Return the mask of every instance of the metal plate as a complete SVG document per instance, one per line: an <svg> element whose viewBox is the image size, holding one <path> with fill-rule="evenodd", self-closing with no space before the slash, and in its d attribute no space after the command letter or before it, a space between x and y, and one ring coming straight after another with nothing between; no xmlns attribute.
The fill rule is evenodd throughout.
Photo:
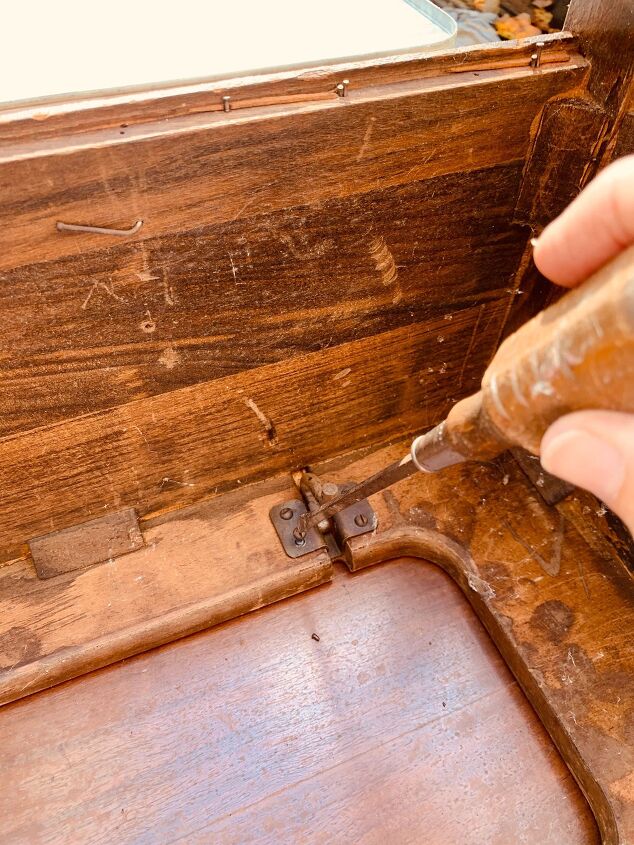
<svg viewBox="0 0 634 845"><path fill-rule="evenodd" d="M352 537L359 536L374 531L378 525L378 519L368 500L364 499L352 505L335 515L332 519L336 535L340 545ZM340 492L344 492L347 488L355 486L354 483L339 485Z"/></svg>
<svg viewBox="0 0 634 845"><path fill-rule="evenodd" d="M297 526L299 517L308 511L303 500L295 499L276 505L270 510L269 515L287 555L292 558L297 558L317 550L326 548L326 543L320 532L315 528L310 528L300 545L292 533ZM284 518L282 514L287 515L290 510L289 518Z"/></svg>

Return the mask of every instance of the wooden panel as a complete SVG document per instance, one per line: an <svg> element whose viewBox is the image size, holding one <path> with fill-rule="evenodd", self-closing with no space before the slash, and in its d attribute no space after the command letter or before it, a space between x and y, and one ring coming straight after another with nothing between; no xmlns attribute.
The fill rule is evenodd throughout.
<svg viewBox="0 0 634 845"><path fill-rule="evenodd" d="M618 102L621 92L628 87L634 75L634 13L631 0L611 0L607 3L602 0L571 0L564 27L579 37L584 54L591 58L591 73L589 83L590 91L599 102Z"/></svg>
<svg viewBox="0 0 634 845"><path fill-rule="evenodd" d="M634 733L634 651L631 644L631 627L634 622L634 580L620 560L604 548L597 554L567 521L567 499L556 508L547 505L510 456L494 464L462 464L435 474L419 474L371 498L380 525L376 534L351 539L348 558L356 569L404 554L427 558L444 567L461 586L519 680L587 796L600 827L605 845L623 845L634 837ZM321 477L362 479L405 454L406 444L359 458L350 456L313 468Z"/></svg>
<svg viewBox="0 0 634 845"><path fill-rule="evenodd" d="M193 501L235 485L299 467L334 454L386 440L404 431L414 432L437 423L459 397L473 391L496 345L506 312L506 300L498 299L429 320L224 378L134 402L0 442L0 486L4 500L0 515L0 547L8 556L29 538L72 525L125 506L135 506L140 516Z"/></svg>
<svg viewBox="0 0 634 845"><path fill-rule="evenodd" d="M109 245L104 235L58 233L55 229L56 220L124 228L140 218L145 222L136 240L224 222L290 206L311 204L389 186L524 159L532 122L545 100L577 84L584 68L573 63L563 67L474 72L466 81L461 74L351 92L336 102L292 107L273 107L201 117L174 118L167 127L164 122L101 132L47 142L3 147L0 169L0 269L75 254L78 274L82 271L80 253Z"/></svg>
<svg viewBox="0 0 634 845"><path fill-rule="evenodd" d="M546 845L589 845L597 842L596 829L585 802L477 619L446 575L426 563L400 561L352 576L341 571L333 584L254 615L4 709L0 714L0 837L6 843L94 843L171 842L276 845L280 843L427 843L431 845L502 845L524 842Z"/></svg>
<svg viewBox="0 0 634 845"><path fill-rule="evenodd" d="M516 219L531 225L537 233L562 212L565 208L580 192L594 172L594 159L602 138L608 127L608 120L604 110L596 104L579 99L553 101L545 106L537 131L534 146L530 151L516 213Z"/></svg>
<svg viewBox="0 0 634 845"><path fill-rule="evenodd" d="M268 516L270 507L297 494L289 476L221 497L216 501L182 512L144 530L145 547L90 568L45 580L38 579L29 561L18 561L0 568L0 704L234 617L322 583L331 577L333 567L325 551L314 552L294 561L285 555Z"/></svg>
<svg viewBox="0 0 634 845"><path fill-rule="evenodd" d="M205 382L446 314L499 297L505 298L526 237L520 228L509 226L522 167L516 164L463 174L457 174L329 202L316 207L287 210L170 236L7 271L0 287L0 365L4 402L0 412L0 437L201 382Z"/></svg>
<svg viewBox="0 0 634 845"><path fill-rule="evenodd" d="M454 72L465 72L508 67L527 67L537 41L543 41L542 63L561 62L569 59L578 63L581 57L576 53L576 40L569 32L519 41L472 45L442 52L402 54L343 64L296 69L240 78L206 81L111 94L103 93L97 96L82 94L66 98L48 100L16 108L0 106L0 142L28 141L110 127L123 130L130 124L170 119L186 114L210 112L222 108L222 95L230 94L233 109L268 101L281 103L335 96L335 86L344 78L349 79L351 89L418 79Z"/></svg>

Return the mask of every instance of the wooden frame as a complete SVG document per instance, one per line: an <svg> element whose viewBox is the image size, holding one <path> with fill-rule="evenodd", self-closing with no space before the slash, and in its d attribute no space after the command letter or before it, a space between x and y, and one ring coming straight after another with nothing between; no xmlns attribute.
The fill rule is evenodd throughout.
<svg viewBox="0 0 634 845"><path fill-rule="evenodd" d="M0 700L6 702L325 582L333 565L323 550L294 561L284 556L267 516L270 506L295 494L290 472L308 464L330 479L360 478L399 452L406 437L439 421L456 400L473 391L500 339L554 296L532 266L528 241L612 157L632 150L632 30L626 0L609 4L576 0L569 14L570 33L548 38L537 69L529 64L535 41L283 74L0 111L0 340L5 409L0 415L0 560ZM431 559L450 572L473 604L544 722L591 804L606 843L625 843L634 833L633 746L626 733L629 701L618 690L632 679L625 620L631 618L632 583L626 567L631 548L594 501L576 495L550 507L510 459L491 467L470 467L408 482L372 502L380 516L378 533L350 541L345 552L352 570L403 553ZM45 580L30 556L35 543L134 508L144 547L106 560L62 561L56 575ZM58 232L59 221L122 228L144 221L132 241L109 235ZM343 73L351 82L345 99L332 90ZM515 524L520 504L535 522ZM232 111L222 111L222 96L231 96Z"/></svg>

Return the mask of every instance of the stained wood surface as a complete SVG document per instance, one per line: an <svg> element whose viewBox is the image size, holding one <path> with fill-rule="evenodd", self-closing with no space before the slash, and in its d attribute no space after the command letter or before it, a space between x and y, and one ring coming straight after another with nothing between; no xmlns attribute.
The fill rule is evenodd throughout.
<svg viewBox="0 0 634 845"><path fill-rule="evenodd" d="M518 198L515 220L529 226L536 235L574 199L603 166L607 165L615 156L626 154L629 149L631 132L629 116L634 88L634 7L629 0L604 3L599 0L571 0L565 25L578 37L583 52L590 64L587 77L573 96L558 98L546 104L533 137ZM514 287L517 292L505 328L506 336L553 301L558 293L537 273L528 250L518 267Z"/></svg>
<svg viewBox="0 0 634 845"><path fill-rule="evenodd" d="M360 88L335 103L300 104L202 116L2 147L0 216L6 216L0 308L0 370L5 388L5 412L0 414L0 470L5 502L0 525L0 559L23 554L27 540L131 505L143 517L193 502L228 488L434 424L477 383L499 340L511 297L510 286L527 234L511 222L534 121L545 102L579 84L586 65L582 59L533 71L525 67L444 75ZM145 221L135 240L55 231L57 219L125 227L138 218Z"/></svg>
<svg viewBox="0 0 634 845"><path fill-rule="evenodd" d="M181 388L233 375L325 348L331 348L415 323L422 325L480 303L486 314L478 328L484 343L499 330L500 311L493 300L508 300L507 287L523 247L525 232L509 224L522 167L515 163L464 174L451 174L326 202L315 208L288 209L133 244L121 242L107 249L6 271L0 291L1 335L0 369L5 402L0 414L0 438Z"/></svg>
<svg viewBox="0 0 634 845"><path fill-rule="evenodd" d="M548 36L456 48L449 51L389 56L362 61L263 74L251 77L199 82L109 94L72 96L15 107L0 106L0 142L8 142L44 138L111 127L120 130L132 124L170 119L187 114L213 112L223 108L222 95L230 95L233 109L268 101L281 103L335 96L336 85L346 77L353 89L424 78L450 72L469 72L501 67L527 67L537 42L543 42L542 63L577 61L576 40L570 33L560 32Z"/></svg>
<svg viewBox="0 0 634 845"><path fill-rule="evenodd" d="M296 491L289 477L235 492L145 528L143 548L88 568L41 581L30 561L18 561L0 569L0 703L5 702L231 618L327 581L332 576L332 565L326 553L320 550L295 561L285 556L267 514L275 503L292 498Z"/></svg>
<svg viewBox="0 0 634 845"><path fill-rule="evenodd" d="M524 159L532 122L546 100L574 86L583 78L584 60L564 66L547 66L537 74L529 68L486 71L463 79L453 75L353 91L335 102L273 107L226 114L176 118L167 125L160 122L39 142L1 145L0 152L0 217L8 219L0 232L0 270L101 249L120 240L102 235L59 233L55 227L57 221L127 228L141 218L144 222L135 243L154 237L250 217L257 213L307 205L449 173L461 172Z"/></svg>
<svg viewBox="0 0 634 845"><path fill-rule="evenodd" d="M48 843L214 842L229 843L405 843L503 845L512 842L572 845L597 843L597 832L585 802L520 690L461 594L436 567L418 561L402 560L353 576L340 571L334 583L306 595L3 709L0 713L0 838L9 845Z"/></svg>
<svg viewBox="0 0 634 845"><path fill-rule="evenodd" d="M367 443L382 442L406 429L412 431L435 424L449 409L455 397L472 390L495 347L505 311L504 299L462 310L449 321L443 317L247 371L243 373L126 404L107 412L84 416L0 442L0 481L3 491L3 506L0 512L0 546L7 556L20 551L21 541L90 519L107 511L133 505L141 516L149 517L174 506L195 502L240 484L270 476ZM484 328L477 344L475 338L478 324Z"/></svg>
<svg viewBox="0 0 634 845"><path fill-rule="evenodd" d="M349 564L356 569L403 553L428 558L443 566L462 587L544 722L587 796L607 845L624 845L634 837L634 744L631 727L634 722L634 649L630 638L634 616L634 579L616 555L609 556L609 545L595 551L568 520L568 505L548 506L511 457L496 464L464 464L436 474L419 474L370 499L380 521L377 533L349 540ZM363 479L405 453L401 445L353 462L346 458L315 469L321 476Z"/></svg>

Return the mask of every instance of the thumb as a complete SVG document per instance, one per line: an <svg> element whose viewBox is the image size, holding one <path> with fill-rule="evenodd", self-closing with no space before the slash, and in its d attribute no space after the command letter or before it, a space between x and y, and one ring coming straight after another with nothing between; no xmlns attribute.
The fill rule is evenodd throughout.
<svg viewBox="0 0 634 845"><path fill-rule="evenodd" d="M541 443L541 463L545 470L569 482L592 492L624 521L630 532L634 534L634 415L608 411L580 411L560 418L546 432Z"/></svg>

